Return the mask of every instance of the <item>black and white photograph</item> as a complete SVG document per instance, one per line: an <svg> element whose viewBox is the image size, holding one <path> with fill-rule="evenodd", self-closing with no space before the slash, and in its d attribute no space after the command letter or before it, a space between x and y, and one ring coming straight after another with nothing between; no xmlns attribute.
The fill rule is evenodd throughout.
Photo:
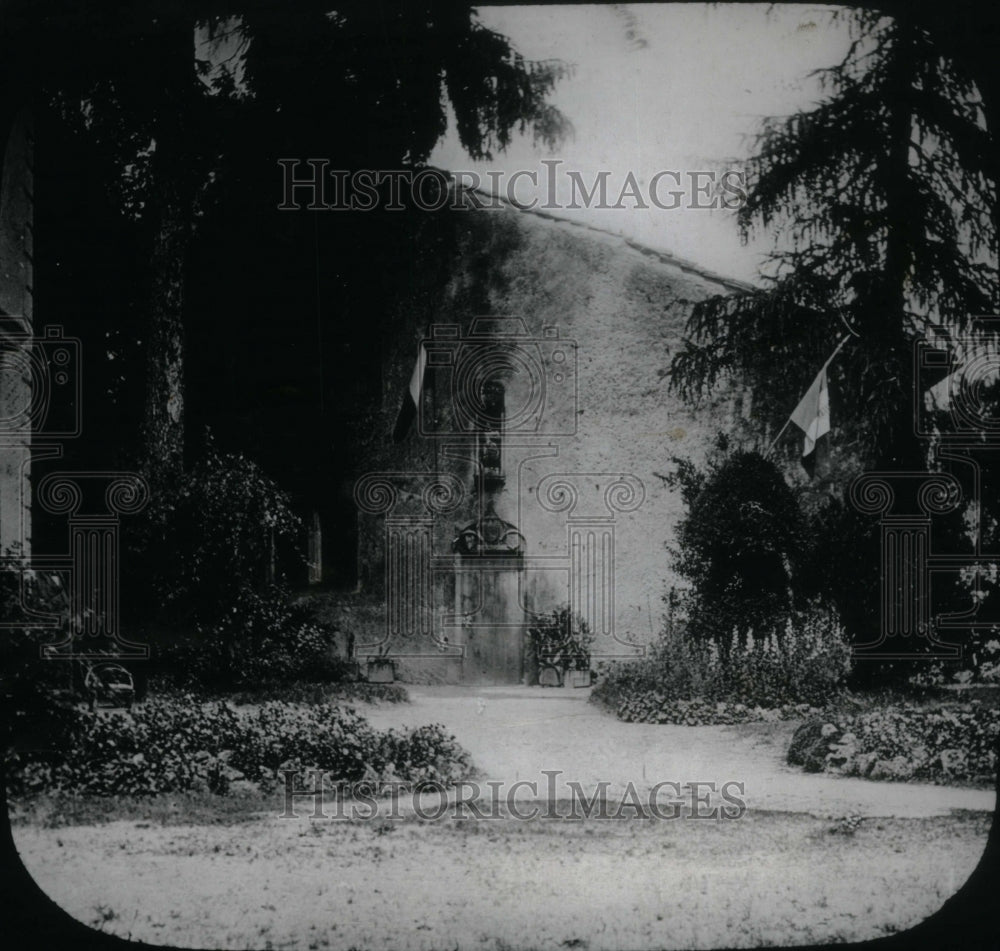
<svg viewBox="0 0 1000 951"><path fill-rule="evenodd" d="M1000 948L995 815L1000 744L1000 70L1000 8L956 2L479 4L429 0L1 0L0 5L0 698L6 826L0 909L16 947L153 947L274 951L635 951L884 943L887 948Z"/></svg>

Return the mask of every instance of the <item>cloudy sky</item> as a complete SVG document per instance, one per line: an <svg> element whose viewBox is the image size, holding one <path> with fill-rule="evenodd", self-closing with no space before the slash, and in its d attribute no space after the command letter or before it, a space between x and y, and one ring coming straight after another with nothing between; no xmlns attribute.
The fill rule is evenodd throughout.
<svg viewBox="0 0 1000 951"><path fill-rule="evenodd" d="M614 204L631 171L651 207L642 210L629 198L626 209L562 209L551 213L584 221L674 253L730 277L756 282L760 255L771 243L764 236L748 249L740 245L732 212L684 208L692 202L706 204L706 198L682 199L682 208L658 209L647 199L650 182L659 170L677 172L688 195L692 189L691 172L740 169L762 118L805 109L821 95L811 71L836 63L848 49L847 25L831 21L831 7L707 4L637 5L631 6L479 7L483 23L509 37L527 59L561 59L575 66L574 74L559 84L552 100L573 123L575 134L552 154L524 138L491 163L473 163L463 151L452 128L430 159L433 164L450 170L503 171L504 188L518 168L539 173L539 190L522 176L515 194L521 201L546 200L544 159L562 160L556 168L557 202L568 203L570 169L589 188L606 169L609 204ZM660 178L657 196L668 206L675 179Z"/></svg>

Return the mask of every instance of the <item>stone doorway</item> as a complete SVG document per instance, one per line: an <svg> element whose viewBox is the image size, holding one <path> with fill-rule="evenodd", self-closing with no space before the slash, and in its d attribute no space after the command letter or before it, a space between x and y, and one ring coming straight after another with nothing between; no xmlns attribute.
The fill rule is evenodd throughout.
<svg viewBox="0 0 1000 951"><path fill-rule="evenodd" d="M455 553L455 612L459 622L457 639L463 650L463 682L497 685L519 684L523 681L525 661L525 617L521 595L524 574L523 555L524 538L513 524L500 519L489 502L481 519L460 529L453 545Z"/></svg>

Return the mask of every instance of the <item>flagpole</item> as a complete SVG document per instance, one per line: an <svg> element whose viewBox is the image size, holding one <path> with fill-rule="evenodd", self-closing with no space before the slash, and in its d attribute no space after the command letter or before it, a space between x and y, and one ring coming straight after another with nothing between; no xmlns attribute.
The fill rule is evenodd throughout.
<svg viewBox="0 0 1000 951"><path fill-rule="evenodd" d="M838 344L833 352L824 364L820 371L821 372L827 368L840 351L851 335L850 332L849 334L845 334Z"/></svg>
<svg viewBox="0 0 1000 951"><path fill-rule="evenodd" d="M768 457L776 444L787 429L791 421L790 416L785 422L781 429L769 446L764 454L764 458Z"/></svg>
<svg viewBox="0 0 1000 951"><path fill-rule="evenodd" d="M851 336L853 332L850 332L842 337L834 350L817 373L817 376L823 373L834 359ZM791 416L789 416L779 432L769 446L764 454L764 458L768 457L773 449L792 421ZM852 335L857 336L857 334Z"/></svg>

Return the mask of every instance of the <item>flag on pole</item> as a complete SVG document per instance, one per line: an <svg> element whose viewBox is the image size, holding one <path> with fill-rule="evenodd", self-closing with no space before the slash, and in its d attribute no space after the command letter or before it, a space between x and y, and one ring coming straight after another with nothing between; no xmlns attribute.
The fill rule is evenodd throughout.
<svg viewBox="0 0 1000 951"><path fill-rule="evenodd" d="M851 335L859 336L848 328L848 333L843 336L830 356L823 365L817 376L790 416L769 446L765 456L769 454L788 428L789 424L794 423L805 435L802 456L802 464L811 477L814 473L820 450L826 450L828 441L824 437L830 432L831 424L827 368L835 358Z"/></svg>
<svg viewBox="0 0 1000 951"><path fill-rule="evenodd" d="M408 388L403 399L393 432L393 441L397 443L402 441L407 435L417 414L419 408L427 362L426 349L423 343L419 343L417 357Z"/></svg>
<svg viewBox="0 0 1000 951"><path fill-rule="evenodd" d="M802 456L802 464L812 476L820 452L818 448L821 439L830 432L830 414L829 395L826 366L824 366L789 418L804 434L804 442Z"/></svg>

